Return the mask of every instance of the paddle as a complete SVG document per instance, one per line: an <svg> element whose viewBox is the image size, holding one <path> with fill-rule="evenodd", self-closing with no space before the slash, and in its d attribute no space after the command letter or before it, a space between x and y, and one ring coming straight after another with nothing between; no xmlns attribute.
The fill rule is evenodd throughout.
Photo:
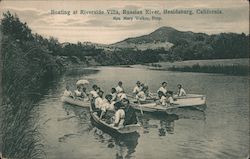
<svg viewBox="0 0 250 159"><path fill-rule="evenodd" d="M141 114L143 115L143 112L141 104L139 100L140 99L137 99L138 105L139 105Z"/></svg>

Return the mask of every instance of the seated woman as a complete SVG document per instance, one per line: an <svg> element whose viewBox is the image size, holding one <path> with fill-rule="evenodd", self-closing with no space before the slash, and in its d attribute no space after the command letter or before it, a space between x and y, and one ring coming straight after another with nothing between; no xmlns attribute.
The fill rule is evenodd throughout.
<svg viewBox="0 0 250 159"><path fill-rule="evenodd" d="M113 122L114 127L123 127L124 120L125 116L125 112L122 108L122 104L121 102L117 102L116 104L115 102L115 110L116 110L114 118L115 118L114 123Z"/></svg>
<svg viewBox="0 0 250 159"><path fill-rule="evenodd" d="M82 97L81 88L80 86L77 86L77 90L74 91L75 98L76 97L81 98Z"/></svg>
<svg viewBox="0 0 250 159"><path fill-rule="evenodd" d="M133 107L132 108L128 99L124 99L120 102L122 102L123 108L125 112L125 120L123 124L124 126L127 125L136 124L137 122L137 117L135 111Z"/></svg>
<svg viewBox="0 0 250 159"><path fill-rule="evenodd" d="M103 99L103 94L104 92L100 90L98 93L98 98L97 96L94 100L95 109L93 110L97 112L99 117L102 118L102 117L106 111L106 110Z"/></svg>
<svg viewBox="0 0 250 159"><path fill-rule="evenodd" d="M159 103L158 104L165 106L166 106L167 100L167 99L163 92L159 91L158 93L159 99Z"/></svg>
<svg viewBox="0 0 250 159"><path fill-rule="evenodd" d="M87 92L86 93L86 88L84 86L81 91L81 95L83 99L84 97L84 100L89 100L89 96Z"/></svg>
<svg viewBox="0 0 250 159"><path fill-rule="evenodd" d="M167 93L167 104L171 106L172 105L174 105L173 92L169 91Z"/></svg>
<svg viewBox="0 0 250 159"><path fill-rule="evenodd" d="M144 87L143 86L142 90L137 93L136 98L138 101L146 101L146 93L145 95L146 88Z"/></svg>
<svg viewBox="0 0 250 159"><path fill-rule="evenodd" d="M73 98L73 94L72 93L69 89L69 86L67 84L65 91L64 90L63 96L68 97L69 97Z"/></svg>
<svg viewBox="0 0 250 159"><path fill-rule="evenodd" d="M154 95L150 92L148 86L146 84L144 87L145 90L144 91L147 99L155 99Z"/></svg>
<svg viewBox="0 0 250 159"><path fill-rule="evenodd" d="M111 94L110 94L112 97L112 101L116 101L117 99L117 93L115 88L111 88Z"/></svg>
<svg viewBox="0 0 250 159"><path fill-rule="evenodd" d="M128 99L127 98L127 94L126 96L125 91L122 90L121 92L117 94L118 100L122 100L124 98Z"/></svg>
<svg viewBox="0 0 250 159"><path fill-rule="evenodd" d="M167 92L167 82L162 82L162 86L158 89L157 93L158 93L161 91L165 96Z"/></svg>
<svg viewBox="0 0 250 159"><path fill-rule="evenodd" d="M186 93L184 89L183 89L181 84L179 84L177 85L178 89L177 94L179 96L186 96Z"/></svg>
<svg viewBox="0 0 250 159"><path fill-rule="evenodd" d="M112 97L110 94L106 95L104 100L103 101L103 108L104 106L106 111L104 112L103 113L102 118L104 118L105 122L110 124L111 122L112 124L112 118L114 115L115 108L114 107L115 101L112 101Z"/></svg>
<svg viewBox="0 0 250 159"><path fill-rule="evenodd" d="M98 97L98 93L97 89L98 91L98 86L97 85L93 85L92 88L92 89L89 94L90 100L90 101L94 102L94 100Z"/></svg>
<svg viewBox="0 0 250 159"><path fill-rule="evenodd" d="M106 95L104 101L103 99L103 104L106 109L107 110L114 111L114 107L115 101L112 101L112 95L108 94L110 95Z"/></svg>

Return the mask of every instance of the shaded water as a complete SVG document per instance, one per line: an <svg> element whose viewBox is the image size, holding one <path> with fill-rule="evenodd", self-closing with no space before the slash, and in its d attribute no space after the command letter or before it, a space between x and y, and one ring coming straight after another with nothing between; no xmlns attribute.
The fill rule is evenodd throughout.
<svg viewBox="0 0 250 159"><path fill-rule="evenodd" d="M39 103L36 111L40 126L39 131L43 137L44 150L48 158L95 159L130 158L136 159L169 158L211 159L218 158L225 159L246 158L249 152L249 85L247 77L228 76L200 73L186 73L148 70L131 68L109 67L100 67L98 72L92 73L90 71L74 70L66 75L59 81L52 83L56 87L52 87ZM66 84L70 85L73 90L75 82L79 79L88 79L91 83L88 89L94 84L100 85L105 92L109 92L111 87L115 87L118 81L123 80L125 91L131 92L137 80L145 82L154 93L159 87L162 81L168 81L169 85L169 89L174 90L178 83L182 83L187 92L207 95L207 108L204 112L192 109L176 109L169 115L154 115L146 114L138 116L144 128L140 132L129 136L113 136L103 132L92 125L88 109L61 103L60 98Z"/></svg>

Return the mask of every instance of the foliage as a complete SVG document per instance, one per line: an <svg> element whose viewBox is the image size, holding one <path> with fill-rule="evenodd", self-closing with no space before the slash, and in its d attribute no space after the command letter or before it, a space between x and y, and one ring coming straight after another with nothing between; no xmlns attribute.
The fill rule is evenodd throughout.
<svg viewBox="0 0 250 159"><path fill-rule="evenodd" d="M40 36L31 34L31 30L27 27L26 23L22 23L16 15L14 16L7 12L2 20L1 25L3 34L2 45L3 73L2 71L3 93L3 121L1 124L3 143L3 154L9 158L39 158L44 154L41 150L42 145L40 142L39 134L37 132L37 127L34 120L32 111L34 108L36 100L35 100L34 95L38 93L40 88L49 80L53 79L64 70L64 68L60 60L56 59L51 53L49 49L49 41Z"/></svg>

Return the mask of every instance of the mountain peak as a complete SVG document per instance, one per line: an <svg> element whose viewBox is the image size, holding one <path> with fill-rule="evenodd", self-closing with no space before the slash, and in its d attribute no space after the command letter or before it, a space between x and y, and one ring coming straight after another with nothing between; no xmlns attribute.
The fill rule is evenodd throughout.
<svg viewBox="0 0 250 159"><path fill-rule="evenodd" d="M177 30L171 27L166 26L162 26L164 27L161 27L154 31L177 31Z"/></svg>
<svg viewBox="0 0 250 159"><path fill-rule="evenodd" d="M162 34L166 35L170 33L174 33L179 31L171 27L163 26L165 27L161 27L152 32L151 35L157 34L161 35Z"/></svg>

